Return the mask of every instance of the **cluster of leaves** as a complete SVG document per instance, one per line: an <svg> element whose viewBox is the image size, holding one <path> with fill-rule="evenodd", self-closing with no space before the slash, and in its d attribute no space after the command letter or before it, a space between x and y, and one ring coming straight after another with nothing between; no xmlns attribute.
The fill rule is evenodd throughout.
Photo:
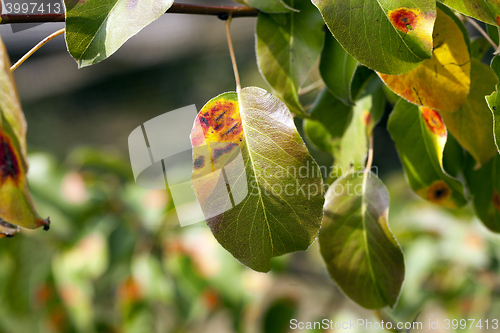
<svg viewBox="0 0 500 333"><path fill-rule="evenodd" d="M193 184L209 226L219 243L244 264L257 271L269 272L271 258L287 253L307 249L319 233L321 252L331 276L348 296L365 308L376 309L396 304L405 273L403 254L388 226L389 193L371 169L373 129L382 116L387 95L395 104L387 126L401 158L408 183L414 192L425 200L447 208L459 208L472 199L478 216L490 230L500 233L500 185L496 176L500 137L498 122L500 96L495 89L500 62L496 57L490 67L480 62L484 52L484 43L471 41L460 17L469 16L496 28L500 23L500 6L494 2L422 0L418 2L401 0L386 2L371 0L346 1L334 0L249 0L244 3L260 10L256 28L256 50L259 69L272 89L273 95L260 88L248 87L220 95L207 103L199 113L191 135L194 151ZM69 52L81 67L94 64L111 55L129 38L166 11L174 1L66 0L66 39ZM1 223L30 227L49 224L33 213L24 177L26 167L23 120L19 107L14 112L2 99L1 168ZM331 154L335 162L324 183L318 166L310 155L295 126L292 114L303 119L306 138L315 146ZM300 93L314 69L319 71L324 87L310 108L302 106ZM8 68L4 66L3 95L15 92ZM236 207L214 217L214 207L232 205L237 201ZM231 189L229 197L220 195L219 187ZM495 28L489 28L492 38L498 40Z"/></svg>

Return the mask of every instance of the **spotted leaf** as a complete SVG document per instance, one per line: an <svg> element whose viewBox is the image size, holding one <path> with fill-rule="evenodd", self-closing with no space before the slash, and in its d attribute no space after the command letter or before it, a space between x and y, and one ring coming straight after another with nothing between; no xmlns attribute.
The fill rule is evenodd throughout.
<svg viewBox="0 0 500 333"><path fill-rule="evenodd" d="M128 39L136 34L146 26L164 14L173 4L173 0L89 0L83 1L65 0L66 12L66 42L69 52L77 62L79 67L85 67L100 62L115 53Z"/></svg>
<svg viewBox="0 0 500 333"><path fill-rule="evenodd" d="M454 14L450 12L446 13L438 8L434 34L434 41L433 58L426 60L416 68L407 73L399 75L378 74L391 90L411 103L444 112L451 112L459 110L465 101L470 89L471 80L470 75L470 56L467 43L468 37L463 35L459 23L454 18Z"/></svg>
<svg viewBox="0 0 500 333"><path fill-rule="evenodd" d="M42 226L47 229L50 223L48 219L44 220L40 218L34 209L30 195L26 178L27 169L26 150L26 130L25 119L18 99L16 87L10 69L10 61L2 41L0 39L0 59L2 63L0 69L0 110L0 226L0 234L13 235L18 231L16 227L11 228L10 225L33 229Z"/></svg>
<svg viewBox="0 0 500 333"><path fill-rule="evenodd" d="M436 6L435 1L427 0L416 1L408 0L389 1L355 0L350 1L340 0L312 0L320 11L330 31L343 47L357 60L368 67L380 72L393 75L405 73L416 67L425 59L431 58L432 42L432 34L436 13Z"/></svg>
<svg viewBox="0 0 500 333"><path fill-rule="evenodd" d="M369 172L347 173L331 185L326 194L322 226L319 236L320 249L330 275L347 296L363 307L370 309L382 308L386 306L394 306L397 301L405 275L404 258L400 247L388 226L389 194L385 186L374 173Z"/></svg>
<svg viewBox="0 0 500 333"><path fill-rule="evenodd" d="M447 138L447 130L439 113L431 109L416 106L401 99L395 106L388 123L388 129L397 148L407 181L412 189L421 197L428 201L447 208L457 208L466 204L463 185L460 181L450 176L444 171L443 162L443 154Z"/></svg>
<svg viewBox="0 0 500 333"><path fill-rule="evenodd" d="M191 135L193 150L193 187L206 219L207 223L218 242L243 264L257 271L266 272L270 270L270 258L284 254L307 249L317 235L321 221L323 200L323 184L319 168L308 152L295 127L291 114L283 102L260 88L250 87L242 89L240 93L225 93L211 100L203 107L195 121Z"/></svg>
<svg viewBox="0 0 500 333"><path fill-rule="evenodd" d="M303 115L304 111L299 99L298 94L299 88L303 85L320 54L324 38L323 28L324 23L319 13L309 0L292 0L289 5L301 11L287 14L272 14L260 13L257 21L256 32L256 49L258 66L262 75L279 97L283 99L292 112Z"/></svg>
<svg viewBox="0 0 500 333"><path fill-rule="evenodd" d="M461 13L487 23L491 25L495 25L500 26L500 1L498 0L439 0L440 2L453 9Z"/></svg>

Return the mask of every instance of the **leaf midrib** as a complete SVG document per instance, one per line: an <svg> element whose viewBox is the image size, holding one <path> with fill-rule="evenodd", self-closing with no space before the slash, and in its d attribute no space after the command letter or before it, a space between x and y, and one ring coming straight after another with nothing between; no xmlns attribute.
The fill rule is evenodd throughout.
<svg viewBox="0 0 500 333"><path fill-rule="evenodd" d="M388 301L386 299L380 288L374 273L373 266L371 261L371 257L370 250L368 245L368 241L366 219L367 204L366 201L366 194L367 178L369 170L368 169L364 172L362 188L362 193L361 214L363 229L363 240L364 244L365 252L367 256L367 262L372 280L380 296L384 301L387 304L391 305L392 304Z"/></svg>
<svg viewBox="0 0 500 333"><path fill-rule="evenodd" d="M259 197L262 207L265 221L268 229L271 246L272 253L274 253L274 245L271 230L267 216L266 211L265 205L263 201L262 194L260 187L259 180L256 173L254 166L254 159L249 145L249 141L247 136L247 132L245 129L245 116L243 111L242 113L243 105L241 101L241 97L242 91L237 92L238 98L238 102L240 109L240 116L242 124L244 141L247 146L248 153L252 167L251 167L257 187L259 193ZM254 223L252 221L252 226Z"/></svg>

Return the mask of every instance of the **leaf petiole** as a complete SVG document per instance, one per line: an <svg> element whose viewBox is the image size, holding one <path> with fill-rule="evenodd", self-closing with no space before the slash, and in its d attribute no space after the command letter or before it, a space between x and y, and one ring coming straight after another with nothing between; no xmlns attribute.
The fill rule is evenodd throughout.
<svg viewBox="0 0 500 333"><path fill-rule="evenodd" d="M236 91L238 94L241 90L241 86L239 74L238 70L232 41L230 33L230 26L232 18L232 14L231 13L226 21L225 26L227 40L230 54L236 83Z"/></svg>
<svg viewBox="0 0 500 333"><path fill-rule="evenodd" d="M11 72L12 72L16 69L23 63L32 55L39 49L48 42L58 36L64 33L65 29L63 28L53 33L45 38L41 41L27 53L13 65L11 67Z"/></svg>

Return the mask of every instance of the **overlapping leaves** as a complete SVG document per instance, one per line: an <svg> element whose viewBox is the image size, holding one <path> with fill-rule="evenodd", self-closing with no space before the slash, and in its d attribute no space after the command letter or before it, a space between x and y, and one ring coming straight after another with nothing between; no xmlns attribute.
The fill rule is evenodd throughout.
<svg viewBox="0 0 500 333"><path fill-rule="evenodd" d="M257 60L260 72L279 97L283 99L292 112L299 114L305 114L299 100L298 93L299 89L304 83L319 55L323 44L324 33L322 29L324 23L316 8L307 0L292 0L289 5L301 11L284 14L272 14L260 13L257 21L256 32L256 42Z"/></svg>
<svg viewBox="0 0 500 333"><path fill-rule="evenodd" d="M415 192L424 199L439 205L450 208L455 208L465 205L467 201L464 196L464 189L462 183L456 179L446 174L443 167L443 154L447 138L447 131L440 115L434 110L426 108L418 107L401 99L395 106L388 123L388 129L396 145L405 173L408 183Z"/></svg>
<svg viewBox="0 0 500 333"><path fill-rule="evenodd" d="M379 74L384 81L392 91L414 104L445 112L451 112L459 110L464 103L470 89L470 75L471 67L468 46L468 36L463 34L460 21L456 20L455 15L449 11L444 11L438 8L436 22L434 30L434 39L433 58L426 60L416 68L407 73L399 75L393 75Z"/></svg>
<svg viewBox="0 0 500 333"><path fill-rule="evenodd" d="M387 1L377 1L357 0L353 1L335 0L312 0L318 8L331 32L339 42L352 56L363 64L382 73L395 75L407 72L419 65L425 59L431 58L432 44L432 34L436 13L436 1L430 0L413 1L409 0Z"/></svg>

